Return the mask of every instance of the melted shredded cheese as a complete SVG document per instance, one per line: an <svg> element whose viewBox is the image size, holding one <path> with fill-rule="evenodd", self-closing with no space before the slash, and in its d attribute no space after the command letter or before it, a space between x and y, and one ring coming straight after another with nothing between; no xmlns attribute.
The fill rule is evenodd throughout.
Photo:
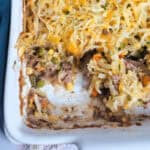
<svg viewBox="0 0 150 150"><path fill-rule="evenodd" d="M42 45L46 43L51 45L55 48L62 50L67 51L77 57L81 57L86 52L95 48L100 49L102 48L106 51L114 51L125 41L133 40L136 34L142 34L142 38L143 37L139 43L141 47L150 35L150 29L146 22L150 14L150 0L131 0L133 1L127 0L126 1L122 0L84 0L28 0L27 6L29 7L28 14L26 17L26 31L20 36L19 43L19 47L26 46L30 46L35 44ZM131 44L134 50L137 42Z"/></svg>

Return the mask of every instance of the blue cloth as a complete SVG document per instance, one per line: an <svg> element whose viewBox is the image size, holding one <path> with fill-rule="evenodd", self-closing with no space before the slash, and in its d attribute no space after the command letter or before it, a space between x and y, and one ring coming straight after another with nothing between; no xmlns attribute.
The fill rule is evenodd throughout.
<svg viewBox="0 0 150 150"><path fill-rule="evenodd" d="M9 32L10 16L10 6L11 0L0 0L0 129L3 129L3 100L4 86L5 72L7 56L8 40L9 36Z"/></svg>

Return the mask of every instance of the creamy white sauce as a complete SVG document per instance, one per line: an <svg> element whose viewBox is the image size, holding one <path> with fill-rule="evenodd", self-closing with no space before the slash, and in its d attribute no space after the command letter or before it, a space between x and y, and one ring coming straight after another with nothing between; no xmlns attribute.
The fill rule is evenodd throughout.
<svg viewBox="0 0 150 150"><path fill-rule="evenodd" d="M55 87L50 84L46 85L40 89L41 91L45 93L47 97L50 102L56 105L79 105L88 104L90 100L90 96L88 92L83 86L84 82L85 82L83 78L82 74L78 74L76 77L74 84L74 88L72 92L68 91L63 87L61 86L57 86Z"/></svg>

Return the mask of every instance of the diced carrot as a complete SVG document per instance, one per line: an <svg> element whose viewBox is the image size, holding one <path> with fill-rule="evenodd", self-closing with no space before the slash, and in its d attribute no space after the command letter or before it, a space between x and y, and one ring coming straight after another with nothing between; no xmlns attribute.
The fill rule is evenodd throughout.
<svg viewBox="0 0 150 150"><path fill-rule="evenodd" d="M69 42L68 44L67 42L67 46L66 44L67 48L68 52L69 52L75 56L79 56L80 54L80 50L75 42Z"/></svg>
<svg viewBox="0 0 150 150"><path fill-rule="evenodd" d="M145 75L142 79L142 82L144 86L148 86L146 85L150 84L150 76L149 75Z"/></svg>
<svg viewBox="0 0 150 150"><path fill-rule="evenodd" d="M122 54L119 54L119 58L124 58L125 57L124 53L120 53Z"/></svg>
<svg viewBox="0 0 150 150"><path fill-rule="evenodd" d="M94 86L91 96L96 97L98 96L98 92L96 90Z"/></svg>
<svg viewBox="0 0 150 150"><path fill-rule="evenodd" d="M101 54L98 53L94 55L93 58L95 61L98 61L102 58Z"/></svg>
<svg viewBox="0 0 150 150"><path fill-rule="evenodd" d="M119 54L119 58L124 58L127 54L127 52L123 52Z"/></svg>

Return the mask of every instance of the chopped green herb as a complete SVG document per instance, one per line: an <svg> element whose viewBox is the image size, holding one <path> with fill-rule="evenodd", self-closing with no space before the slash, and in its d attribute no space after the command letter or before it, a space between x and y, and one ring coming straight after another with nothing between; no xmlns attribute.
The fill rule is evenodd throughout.
<svg viewBox="0 0 150 150"><path fill-rule="evenodd" d="M150 41L148 41L147 44L150 44Z"/></svg>
<svg viewBox="0 0 150 150"><path fill-rule="evenodd" d="M144 102L141 98L140 100L139 98L138 103L139 106L144 105Z"/></svg>
<svg viewBox="0 0 150 150"><path fill-rule="evenodd" d="M35 75L31 75L30 78L30 80L32 87L36 87L36 84L37 80Z"/></svg>
<svg viewBox="0 0 150 150"><path fill-rule="evenodd" d="M127 8L131 7L131 4L129 4L128 3Z"/></svg>
<svg viewBox="0 0 150 150"><path fill-rule="evenodd" d="M67 16L70 12L67 10L63 12L66 14Z"/></svg>
<svg viewBox="0 0 150 150"><path fill-rule="evenodd" d="M62 67L61 67L60 63L58 66L57 64L57 70L60 71Z"/></svg>
<svg viewBox="0 0 150 150"><path fill-rule="evenodd" d="M129 95L127 95L127 100L130 101L131 100L131 96Z"/></svg>
<svg viewBox="0 0 150 150"><path fill-rule="evenodd" d="M119 47L118 50L119 51L122 49Z"/></svg>
<svg viewBox="0 0 150 150"><path fill-rule="evenodd" d="M37 83L37 88L40 88L44 86L45 82L43 80L39 80Z"/></svg>
<svg viewBox="0 0 150 150"><path fill-rule="evenodd" d="M107 9L108 3L104 3L106 4L102 5L102 7L105 11Z"/></svg>
<svg viewBox="0 0 150 150"><path fill-rule="evenodd" d="M118 49L119 51L125 48L126 44L125 46L125 43L122 43Z"/></svg>
<svg viewBox="0 0 150 150"><path fill-rule="evenodd" d="M53 57L51 60L53 64L58 64L59 62L59 61L57 57Z"/></svg>
<svg viewBox="0 0 150 150"><path fill-rule="evenodd" d="M119 63L119 72L121 69L121 65Z"/></svg>
<svg viewBox="0 0 150 150"><path fill-rule="evenodd" d="M45 52L45 50L46 49L42 48L38 50L38 56L40 56L40 57L44 56Z"/></svg>

